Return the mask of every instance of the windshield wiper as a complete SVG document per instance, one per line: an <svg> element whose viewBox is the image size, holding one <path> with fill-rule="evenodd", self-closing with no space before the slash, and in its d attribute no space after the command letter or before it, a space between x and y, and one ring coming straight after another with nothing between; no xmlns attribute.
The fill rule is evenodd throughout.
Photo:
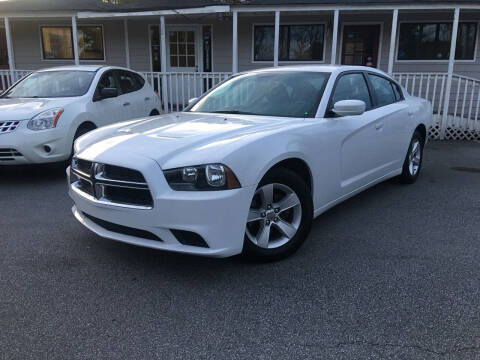
<svg viewBox="0 0 480 360"><path fill-rule="evenodd" d="M210 111L210 113L217 113L234 114L253 115L259 115L254 113L237 110L232 110L224 109L226 110Z"/></svg>

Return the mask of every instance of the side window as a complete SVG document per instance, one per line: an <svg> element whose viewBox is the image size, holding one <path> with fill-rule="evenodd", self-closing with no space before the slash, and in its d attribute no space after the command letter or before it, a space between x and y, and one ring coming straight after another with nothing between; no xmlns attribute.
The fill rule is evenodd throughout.
<svg viewBox="0 0 480 360"><path fill-rule="evenodd" d="M399 85L393 82L391 82L392 87L394 92L395 98L396 101L400 101L403 100L403 95Z"/></svg>
<svg viewBox="0 0 480 360"><path fill-rule="evenodd" d="M366 110L371 110L372 105L368 88L363 74L359 73L351 73L340 76L342 77L337 81L332 97L331 102L331 107L337 102L343 100L361 100L365 102L366 106Z"/></svg>
<svg viewBox="0 0 480 360"><path fill-rule="evenodd" d="M134 73L135 78L138 84L140 90L144 85L145 83L145 81L143 77L139 75Z"/></svg>
<svg viewBox="0 0 480 360"><path fill-rule="evenodd" d="M99 81L97 89L108 88L116 88L120 91L120 87L118 85L117 78L115 75L115 71L109 71L105 73L104 73L100 81Z"/></svg>
<svg viewBox="0 0 480 360"><path fill-rule="evenodd" d="M391 84L391 81L387 79L373 74L368 74L369 78L374 91L377 104L378 107L383 106L391 104L397 101L394 92L393 88Z"/></svg>
<svg viewBox="0 0 480 360"><path fill-rule="evenodd" d="M120 79L120 84L122 91L123 94L130 93L138 90L141 89L140 83L137 80L135 74L127 71L120 71L119 77Z"/></svg>

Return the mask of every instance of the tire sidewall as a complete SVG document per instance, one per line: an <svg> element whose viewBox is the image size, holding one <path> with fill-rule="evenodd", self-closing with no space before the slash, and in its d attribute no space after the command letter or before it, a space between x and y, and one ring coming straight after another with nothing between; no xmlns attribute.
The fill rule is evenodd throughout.
<svg viewBox="0 0 480 360"><path fill-rule="evenodd" d="M421 134L417 131L415 131L410 142L403 166L402 175L401 177L403 182L407 183L411 183L415 182L419 175L422 168L423 162L424 140ZM420 162L419 167L415 175L412 175L409 170L409 158L412 152L413 144L415 140L419 141L420 145Z"/></svg>
<svg viewBox="0 0 480 360"><path fill-rule="evenodd" d="M311 193L308 187L302 179L295 173L287 169L274 169L265 175L259 184L257 189L267 184L276 183L282 184L291 188L296 194L300 200L302 211L302 217L298 231L292 239L285 244L277 248L269 249L262 248L253 243L245 234L244 239L244 254L257 260L268 261L275 261L287 257L298 249L304 242L310 230L313 217L313 203Z"/></svg>

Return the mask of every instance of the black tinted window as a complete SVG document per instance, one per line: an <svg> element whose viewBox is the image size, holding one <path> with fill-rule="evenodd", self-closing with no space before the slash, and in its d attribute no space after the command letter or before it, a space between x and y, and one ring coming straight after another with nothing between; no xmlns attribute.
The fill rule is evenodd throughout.
<svg viewBox="0 0 480 360"><path fill-rule="evenodd" d="M140 89L141 88L144 86L145 81L143 77L137 74L134 74L136 80Z"/></svg>
<svg viewBox="0 0 480 360"><path fill-rule="evenodd" d="M337 82L332 96L332 100L331 104L332 108L336 102L343 100L360 100L365 102L366 106L366 110L370 110L372 106L370 98L369 92L364 76L360 73L343 74Z"/></svg>
<svg viewBox="0 0 480 360"><path fill-rule="evenodd" d="M107 71L102 77L98 85L98 88L102 89L103 88L115 88L119 89L116 76L115 75L115 71Z"/></svg>
<svg viewBox="0 0 480 360"><path fill-rule="evenodd" d="M126 71L120 71L120 84L122 91L124 94L136 91L140 89L143 85L140 85L136 78L136 74Z"/></svg>
<svg viewBox="0 0 480 360"><path fill-rule="evenodd" d="M392 82L391 84L394 92L396 102L397 101L403 100L403 96L400 88L397 84Z"/></svg>
<svg viewBox="0 0 480 360"><path fill-rule="evenodd" d="M391 84L391 81L382 77L371 74L369 74L369 78L373 88L377 102L377 106L382 106L390 104L396 102L396 100L393 88Z"/></svg>

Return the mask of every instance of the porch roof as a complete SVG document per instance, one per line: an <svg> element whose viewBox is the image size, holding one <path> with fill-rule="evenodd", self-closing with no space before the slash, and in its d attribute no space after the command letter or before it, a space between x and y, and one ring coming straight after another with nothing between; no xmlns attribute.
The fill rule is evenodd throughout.
<svg viewBox="0 0 480 360"><path fill-rule="evenodd" d="M198 8L209 6L227 5L247 7L252 6L273 6L278 5L285 6L292 5L296 6L301 5L346 5L345 0L197 0L193 1L189 0L81 0L61 0L49 1L27 0L7 0L0 2L0 12L64 11L114 12L133 12L161 10L168 10ZM397 4L401 5L418 4L424 3L429 4L454 3L459 4L478 4L478 0L350 0L348 5L385 4Z"/></svg>

